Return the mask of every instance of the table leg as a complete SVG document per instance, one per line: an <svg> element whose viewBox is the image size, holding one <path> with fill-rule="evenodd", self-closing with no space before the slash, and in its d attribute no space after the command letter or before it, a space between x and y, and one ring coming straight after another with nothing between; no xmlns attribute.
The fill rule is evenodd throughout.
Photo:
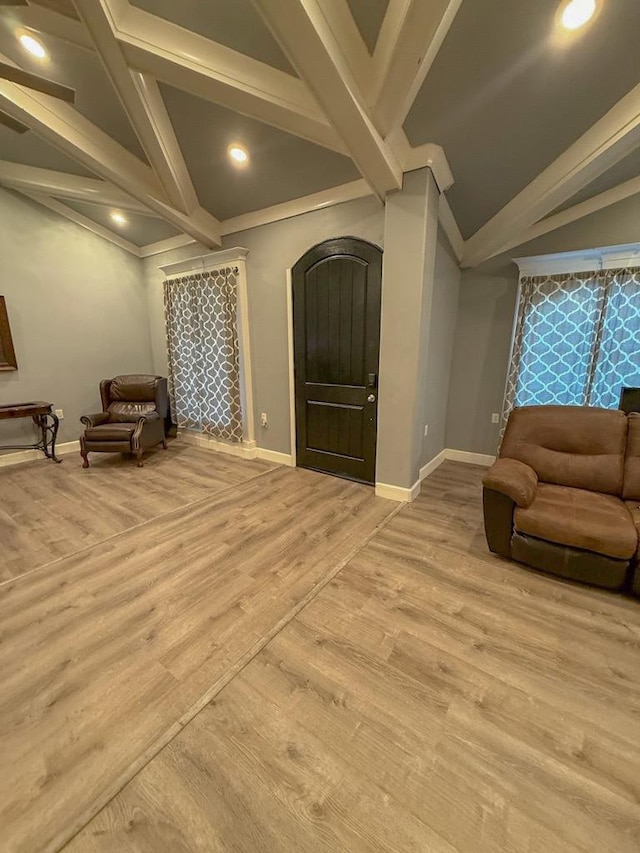
<svg viewBox="0 0 640 853"><path fill-rule="evenodd" d="M55 448L59 426L59 420L56 414L52 412L47 414L39 415L33 417L34 423L41 429L41 441L40 448L46 457L54 460L57 464L63 461L55 455Z"/></svg>

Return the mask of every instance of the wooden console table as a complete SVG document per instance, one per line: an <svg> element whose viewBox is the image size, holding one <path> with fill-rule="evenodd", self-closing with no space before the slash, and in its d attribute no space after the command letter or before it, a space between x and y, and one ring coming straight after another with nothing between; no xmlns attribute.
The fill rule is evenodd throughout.
<svg viewBox="0 0 640 853"><path fill-rule="evenodd" d="M0 445L0 450L17 450L30 449L41 450L47 458L52 459L59 464L62 460L55 456L55 448L59 424L59 420L53 409L53 404L42 401L4 405L0 405L0 420L25 418L30 417L40 430L41 440L34 444L24 445Z"/></svg>

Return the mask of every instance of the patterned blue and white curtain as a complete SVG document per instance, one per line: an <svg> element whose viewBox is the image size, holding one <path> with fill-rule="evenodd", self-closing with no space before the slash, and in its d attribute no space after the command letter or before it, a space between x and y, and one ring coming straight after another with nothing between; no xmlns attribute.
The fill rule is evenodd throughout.
<svg viewBox="0 0 640 853"><path fill-rule="evenodd" d="M592 406L617 409L622 386L640 386L640 268L634 268L549 276L523 277L503 413L503 425L514 406L550 404Z"/></svg>
<svg viewBox="0 0 640 853"><path fill-rule="evenodd" d="M224 268L169 280L164 282L164 301L169 369L169 391L172 416L177 425L235 442L242 442L243 434L241 403L239 351L237 324L237 268Z"/></svg>

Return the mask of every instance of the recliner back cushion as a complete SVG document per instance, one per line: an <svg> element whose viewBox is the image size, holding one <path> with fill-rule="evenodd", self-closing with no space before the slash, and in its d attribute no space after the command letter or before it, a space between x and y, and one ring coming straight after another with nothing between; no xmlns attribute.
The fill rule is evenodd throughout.
<svg viewBox="0 0 640 853"><path fill-rule="evenodd" d="M141 415L156 411L155 403L147 402L112 402L109 406L110 421L125 423L136 422Z"/></svg>
<svg viewBox="0 0 640 853"><path fill-rule="evenodd" d="M110 395L111 401L118 402L155 402L156 398L157 377L149 375L123 375L115 377L111 382L110 389Z"/></svg>
<svg viewBox="0 0 640 853"><path fill-rule="evenodd" d="M636 500L640 501L640 413L632 413L628 415L628 432L625 462L623 496L625 500Z"/></svg>
<svg viewBox="0 0 640 853"><path fill-rule="evenodd" d="M627 435L627 416L621 411L584 407L554 406L528 406L514 409L510 415L499 456L520 460L533 468L542 482L616 495L622 495L625 447Z"/></svg>

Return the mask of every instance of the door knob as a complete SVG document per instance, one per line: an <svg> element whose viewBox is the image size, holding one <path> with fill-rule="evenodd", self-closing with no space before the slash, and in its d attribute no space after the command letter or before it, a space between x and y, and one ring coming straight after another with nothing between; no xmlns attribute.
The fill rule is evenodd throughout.
<svg viewBox="0 0 640 853"><path fill-rule="evenodd" d="M369 394L367 398L367 401L371 403L374 402L375 402L376 398L374 394Z"/></svg>

